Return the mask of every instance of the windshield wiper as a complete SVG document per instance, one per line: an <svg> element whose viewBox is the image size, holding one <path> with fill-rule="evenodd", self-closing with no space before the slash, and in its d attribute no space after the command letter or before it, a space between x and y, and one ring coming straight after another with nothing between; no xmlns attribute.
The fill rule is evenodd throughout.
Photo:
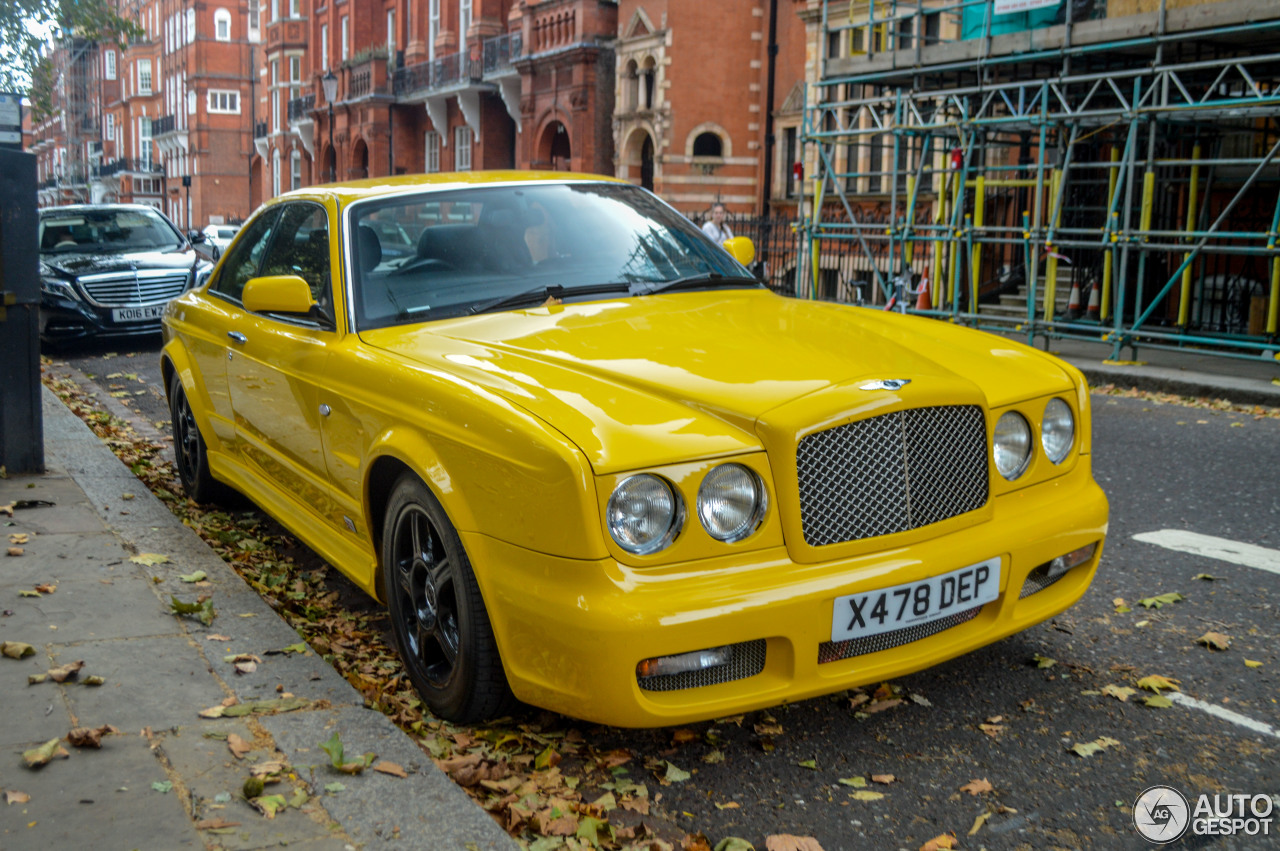
<svg viewBox="0 0 1280 851"><path fill-rule="evenodd" d="M670 281L654 282L637 282L632 284L630 288L630 295L648 295L685 288L692 288L704 286L726 284L759 286L759 281L752 277L737 275L726 275L716 272L704 272L675 279Z"/></svg>
<svg viewBox="0 0 1280 851"><path fill-rule="evenodd" d="M541 286L486 302L475 304L467 312L472 315L526 305L541 305L551 298L561 300L566 296L586 295L620 291L627 289L627 283L607 283L567 288L560 285Z"/></svg>

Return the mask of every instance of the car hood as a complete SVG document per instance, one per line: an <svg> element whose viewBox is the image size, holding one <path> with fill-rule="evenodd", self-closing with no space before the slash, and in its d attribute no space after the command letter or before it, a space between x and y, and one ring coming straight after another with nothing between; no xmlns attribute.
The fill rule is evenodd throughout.
<svg viewBox="0 0 1280 851"><path fill-rule="evenodd" d="M362 332L361 339L396 356L463 377L516 403L558 429L584 451L598 474L758 450L763 446L793 445L803 434L884 409L932 404L975 404L998 407L1043 394L1070 391L1072 379L1056 359L1013 341L935 320L776 296L761 289L672 294L550 306ZM898 390L865 386L878 379L910 379L910 384Z"/></svg>
<svg viewBox="0 0 1280 851"><path fill-rule="evenodd" d="M40 262L46 267L66 278L73 278L89 275L132 271L136 269L175 269L190 270L196 262L196 253L191 249L185 247L166 251L145 251L103 254L79 254L41 253Z"/></svg>

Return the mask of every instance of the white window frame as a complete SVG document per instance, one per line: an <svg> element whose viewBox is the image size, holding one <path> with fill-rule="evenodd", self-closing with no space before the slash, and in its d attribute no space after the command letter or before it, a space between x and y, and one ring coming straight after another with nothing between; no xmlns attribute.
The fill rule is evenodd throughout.
<svg viewBox="0 0 1280 851"><path fill-rule="evenodd" d="M300 18L300 0L289 0L289 14L290 18Z"/></svg>
<svg viewBox="0 0 1280 851"><path fill-rule="evenodd" d="M138 147L137 158L140 164L144 164L149 167L153 161L152 140L152 119L146 116L142 116L137 119L138 123Z"/></svg>
<svg viewBox="0 0 1280 851"><path fill-rule="evenodd" d="M114 141L115 131L115 117L114 113L106 113L104 116L104 128L105 136L107 141Z"/></svg>
<svg viewBox="0 0 1280 851"><path fill-rule="evenodd" d="M193 7L186 11L185 39L184 44L194 43L196 39L196 11Z"/></svg>
<svg viewBox="0 0 1280 851"><path fill-rule="evenodd" d="M427 36L428 56L428 60L433 62L436 57L435 52L435 43L440 30L440 4L441 0L428 0L428 31Z"/></svg>
<svg viewBox="0 0 1280 851"><path fill-rule="evenodd" d="M207 111L211 114L241 114L240 90L231 90L209 89L207 93Z"/></svg>
<svg viewBox="0 0 1280 851"><path fill-rule="evenodd" d="M290 187L292 191L302 187L302 170L301 165L302 161L301 152L295 149L291 154L290 163Z"/></svg>
<svg viewBox="0 0 1280 851"><path fill-rule="evenodd" d="M387 45L389 56L394 57L396 49L396 12L394 7L386 10L387 38Z"/></svg>
<svg viewBox="0 0 1280 851"><path fill-rule="evenodd" d="M328 23L321 24L320 37L321 59L321 69L327 71L329 67L329 27Z"/></svg>
<svg viewBox="0 0 1280 851"><path fill-rule="evenodd" d="M440 134L434 131L426 131L424 138L424 173L438 173L440 169L440 146L441 138Z"/></svg>
<svg viewBox="0 0 1280 851"><path fill-rule="evenodd" d="M289 81L295 84L301 81L301 56L293 55L289 57Z"/></svg>
<svg viewBox="0 0 1280 851"><path fill-rule="evenodd" d="M470 126L464 124L454 127L455 161L455 171L472 171L472 132Z"/></svg>
<svg viewBox="0 0 1280 851"><path fill-rule="evenodd" d="M104 75L106 80L117 80L117 71L116 52L113 50L107 50L104 54Z"/></svg>
<svg viewBox="0 0 1280 851"><path fill-rule="evenodd" d="M341 17L341 50L340 57L341 61L346 61L349 57L349 16L345 15Z"/></svg>
<svg viewBox="0 0 1280 851"><path fill-rule="evenodd" d="M223 8L218 8L214 14L214 20L215 40L220 41L231 41L231 25L232 21L230 12Z"/></svg>
<svg viewBox="0 0 1280 851"><path fill-rule="evenodd" d="M472 21L472 0L459 0L459 26L458 41L460 45L465 44L466 37Z"/></svg>
<svg viewBox="0 0 1280 851"><path fill-rule="evenodd" d="M136 61L137 81L137 90L139 95L150 96L153 92L153 81L151 60L148 58L141 58Z"/></svg>

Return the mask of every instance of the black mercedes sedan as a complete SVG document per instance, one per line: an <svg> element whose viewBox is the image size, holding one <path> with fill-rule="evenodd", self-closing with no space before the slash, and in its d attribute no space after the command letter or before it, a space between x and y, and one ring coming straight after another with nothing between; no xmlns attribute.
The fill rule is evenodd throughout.
<svg viewBox="0 0 1280 851"><path fill-rule="evenodd" d="M92 204L48 208L40 211L39 246L41 284L40 337L47 344L159 333L165 304L195 284L198 276L212 268L193 248L191 239L180 232L165 215L150 206L126 204Z"/></svg>

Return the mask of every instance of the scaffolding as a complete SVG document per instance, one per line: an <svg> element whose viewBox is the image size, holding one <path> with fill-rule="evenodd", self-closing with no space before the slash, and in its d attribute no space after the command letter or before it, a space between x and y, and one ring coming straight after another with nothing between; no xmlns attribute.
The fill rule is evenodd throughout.
<svg viewBox="0 0 1280 851"><path fill-rule="evenodd" d="M1014 22L987 1L822 2L818 77L810 88L801 135L811 172L804 214L797 226L803 262L796 264L797 295L891 305L984 328L1035 337L1105 340L1117 359L1124 347L1197 347L1232 358L1276 358L1280 300L1280 6L1267 0L1230 0L1197 4L1165 0L1068 0Z"/></svg>
<svg viewBox="0 0 1280 851"><path fill-rule="evenodd" d="M91 201L89 183L101 159L102 149L99 94L99 50L96 42L73 35L62 39L54 49L56 107L64 126L65 156L53 178L59 203L82 203Z"/></svg>

